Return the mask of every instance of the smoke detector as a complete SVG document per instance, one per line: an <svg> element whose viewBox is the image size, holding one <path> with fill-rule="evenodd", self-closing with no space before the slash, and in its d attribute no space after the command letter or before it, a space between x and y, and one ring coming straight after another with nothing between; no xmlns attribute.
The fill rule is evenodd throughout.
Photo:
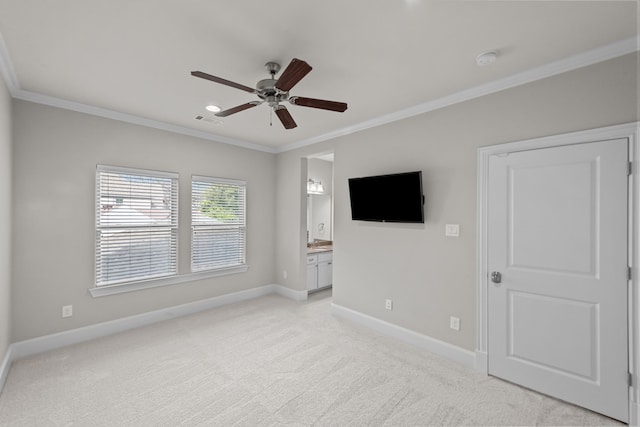
<svg viewBox="0 0 640 427"><path fill-rule="evenodd" d="M493 63L497 60L498 52L496 51L490 51L479 54L476 58L476 64L479 66L485 66L489 65Z"/></svg>

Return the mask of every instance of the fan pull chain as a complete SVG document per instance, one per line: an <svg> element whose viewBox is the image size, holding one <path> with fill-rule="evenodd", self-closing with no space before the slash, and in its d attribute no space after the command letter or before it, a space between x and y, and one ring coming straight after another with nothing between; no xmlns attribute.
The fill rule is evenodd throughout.
<svg viewBox="0 0 640 427"><path fill-rule="evenodd" d="M273 109L274 108L271 108L270 111L270 126L272 126Z"/></svg>

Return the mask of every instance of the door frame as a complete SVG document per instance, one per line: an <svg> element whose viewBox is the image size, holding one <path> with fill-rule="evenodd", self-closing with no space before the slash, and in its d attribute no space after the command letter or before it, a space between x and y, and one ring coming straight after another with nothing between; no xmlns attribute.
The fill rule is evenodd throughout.
<svg viewBox="0 0 640 427"><path fill-rule="evenodd" d="M640 290L638 286L640 278L640 121L625 124L592 129L477 148L477 278L476 282L477 298L476 370L488 375L488 277L489 271L487 263L488 253L487 223L488 217L488 181L490 156L529 150L623 138L629 138L629 159L632 163L628 197L629 221L628 227L629 233L628 243L629 265L631 269L631 278L628 285L629 359L629 371L632 378L629 397L629 425L638 425L640 421L640 337Z"/></svg>

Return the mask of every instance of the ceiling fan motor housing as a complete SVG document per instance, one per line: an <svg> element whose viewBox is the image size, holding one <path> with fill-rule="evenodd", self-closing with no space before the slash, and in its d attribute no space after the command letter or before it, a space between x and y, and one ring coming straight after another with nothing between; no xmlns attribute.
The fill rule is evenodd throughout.
<svg viewBox="0 0 640 427"><path fill-rule="evenodd" d="M259 97L268 103L273 107L282 101L286 101L289 97L289 93L280 91L275 87L277 80L273 79L263 79L258 82L256 86L256 92Z"/></svg>

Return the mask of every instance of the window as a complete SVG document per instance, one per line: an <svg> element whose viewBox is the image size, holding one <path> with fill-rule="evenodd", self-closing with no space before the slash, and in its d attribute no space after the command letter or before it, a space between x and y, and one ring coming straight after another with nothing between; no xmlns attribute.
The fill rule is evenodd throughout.
<svg viewBox="0 0 640 427"><path fill-rule="evenodd" d="M207 270L216 270L241 266L245 265L245 241L246 229L245 218L246 196L246 184L242 181L196 176L192 176L192 188L191 223L192 227L191 240L191 270L195 272Z"/></svg>
<svg viewBox="0 0 640 427"><path fill-rule="evenodd" d="M98 165L96 175L96 287L134 282L177 275L178 194L178 174L104 166Z"/></svg>

